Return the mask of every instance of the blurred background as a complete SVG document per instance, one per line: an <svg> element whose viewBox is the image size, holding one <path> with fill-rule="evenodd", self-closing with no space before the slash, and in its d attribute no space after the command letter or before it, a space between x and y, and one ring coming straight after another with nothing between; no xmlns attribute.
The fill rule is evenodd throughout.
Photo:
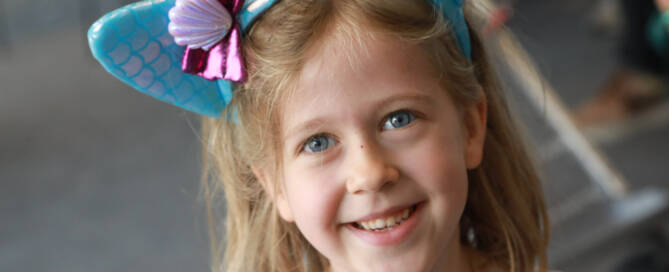
<svg viewBox="0 0 669 272"><path fill-rule="evenodd" d="M85 36L88 26L105 13L134 1L104 0L0 0L0 271L207 271L209 256L203 204L198 200L200 162L199 123L197 116L140 94L114 79L91 56ZM512 107L518 113L536 151L537 164L541 166L554 236L549 253L552 268L567 271L669 271L669 220L667 195L669 171L669 108L664 45L669 19L659 1L623 0L583 0L501 1L490 28L507 23L536 64L542 77L513 73L527 57L522 50L505 52L520 61L499 65ZM510 37L501 34L496 40L505 41Z"/></svg>

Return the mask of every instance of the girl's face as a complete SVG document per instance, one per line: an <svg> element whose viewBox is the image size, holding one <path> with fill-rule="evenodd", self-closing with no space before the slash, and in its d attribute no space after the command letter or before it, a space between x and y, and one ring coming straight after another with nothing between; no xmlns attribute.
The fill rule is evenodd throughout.
<svg viewBox="0 0 669 272"><path fill-rule="evenodd" d="M485 101L458 111L451 97L439 86L438 75L422 48L387 37L363 38L361 43L347 43L332 36L308 58L299 79L295 95L289 99L282 122L283 155L283 174L280 193L275 198L280 214L285 220L294 221L307 240L328 259L333 271L421 271L446 269L467 270L467 264L460 247L458 224L466 202L467 190L467 170L480 164L485 128Z"/></svg>

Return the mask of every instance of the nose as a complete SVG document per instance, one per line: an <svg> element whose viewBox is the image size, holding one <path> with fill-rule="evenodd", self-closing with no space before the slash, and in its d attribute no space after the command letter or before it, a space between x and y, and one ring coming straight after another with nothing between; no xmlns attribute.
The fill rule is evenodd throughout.
<svg viewBox="0 0 669 272"><path fill-rule="evenodd" d="M350 155L349 174L346 181L346 187L348 192L352 194L360 194L368 192L376 192L390 183L396 182L399 178L399 171L387 161L380 149L380 148L369 145L360 145L359 148L354 148Z"/></svg>

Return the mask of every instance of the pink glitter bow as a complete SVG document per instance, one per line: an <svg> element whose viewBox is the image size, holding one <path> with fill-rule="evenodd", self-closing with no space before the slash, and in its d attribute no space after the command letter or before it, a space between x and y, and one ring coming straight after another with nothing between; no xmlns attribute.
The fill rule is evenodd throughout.
<svg viewBox="0 0 669 272"><path fill-rule="evenodd" d="M177 0L177 6L170 11L170 31L178 45L188 45L182 60L182 70L187 73L198 75L208 80L224 79L236 82L245 82L247 75L241 49L241 37L240 26L237 19L237 14L243 6L245 0ZM221 10L221 6L216 6L219 2L225 10Z"/></svg>

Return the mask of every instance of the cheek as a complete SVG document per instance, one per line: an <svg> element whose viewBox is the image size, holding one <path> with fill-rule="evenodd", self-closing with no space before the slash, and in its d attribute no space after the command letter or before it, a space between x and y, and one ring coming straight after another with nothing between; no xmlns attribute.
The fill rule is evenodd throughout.
<svg viewBox="0 0 669 272"><path fill-rule="evenodd" d="M464 147L456 134L441 134L431 133L425 138L418 142L415 147L405 151L403 158L404 171L421 189L426 195L431 205L433 214L436 219L434 229L452 229L457 226L466 202L468 186L467 175L464 153Z"/></svg>
<svg viewBox="0 0 669 272"><path fill-rule="evenodd" d="M457 135L444 133L440 134L436 133L428 133L426 137L422 139L412 148L404 151L403 158L405 167L404 171L423 188L428 192L441 193L454 193L459 191L466 190L467 178L467 171L464 154L464 145Z"/></svg>
<svg viewBox="0 0 669 272"><path fill-rule="evenodd" d="M337 181L332 178L335 175L327 175L327 171L318 171L298 170L290 170L286 172L286 188L288 201L296 223L301 232L310 243L321 252L327 252L332 250L336 245L334 238L335 231L338 225L337 218L338 211L343 193L337 187Z"/></svg>

